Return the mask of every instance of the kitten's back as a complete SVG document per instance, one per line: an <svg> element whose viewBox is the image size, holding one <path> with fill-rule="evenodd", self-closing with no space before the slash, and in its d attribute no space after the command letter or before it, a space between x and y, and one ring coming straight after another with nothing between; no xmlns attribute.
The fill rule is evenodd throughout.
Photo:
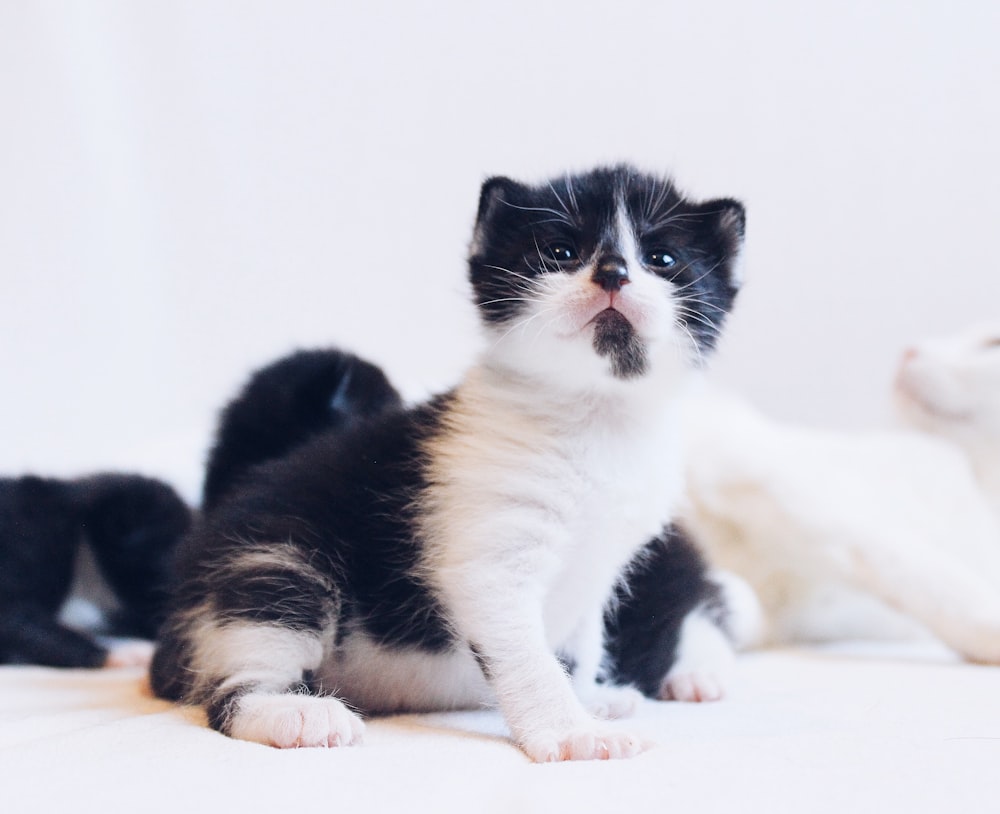
<svg viewBox="0 0 1000 814"><path fill-rule="evenodd" d="M333 349L297 351L254 372L241 391L222 411L214 445L208 461L203 492L203 508L210 509L255 465L282 457L320 432L346 426L360 419L401 405L400 396L379 368L353 355Z"/></svg>

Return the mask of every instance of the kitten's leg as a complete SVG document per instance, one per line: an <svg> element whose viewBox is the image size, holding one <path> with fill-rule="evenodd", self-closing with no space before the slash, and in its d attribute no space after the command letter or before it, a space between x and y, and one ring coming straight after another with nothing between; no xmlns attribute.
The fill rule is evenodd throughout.
<svg viewBox="0 0 1000 814"><path fill-rule="evenodd" d="M725 571L713 570L706 578L718 591L686 615L682 623L675 658L662 683L658 695L661 699L699 702L719 700L724 696L735 664L735 650L753 646L761 640L763 626L763 612L755 592L741 577Z"/></svg>
<svg viewBox="0 0 1000 814"><path fill-rule="evenodd" d="M472 601L455 615L465 620L470 643L484 674L496 693L499 705L515 739L533 761L542 762L630 757L642 751L646 746L638 737L603 727L587 712L574 692L570 679L547 643L541 622L543 609L528 591L505 594L503 618L482 613L483 602Z"/></svg>
<svg viewBox="0 0 1000 814"><path fill-rule="evenodd" d="M892 606L920 621L950 647L968 660L1000 665L1000 589L955 556L927 545L896 548L876 538L849 548L849 566L845 569L855 584L877 596Z"/></svg>
<svg viewBox="0 0 1000 814"><path fill-rule="evenodd" d="M364 727L359 717L335 697L312 695L305 678L322 664L325 642L334 641L339 592L329 575L312 565L310 553L288 546L261 546L233 552L228 561L217 561L194 594L210 598L173 615L165 628L151 670L152 689L161 697L178 698L206 705L210 726L232 737L280 747L349 745L360 741Z"/></svg>
<svg viewBox="0 0 1000 814"><path fill-rule="evenodd" d="M686 615L682 624L676 654L676 658L664 679L659 692L660 699L699 702L720 700L723 696L735 663L735 654L728 636L720 627L718 622L703 605Z"/></svg>
<svg viewBox="0 0 1000 814"><path fill-rule="evenodd" d="M597 718L612 719L627 717L633 714L642 700L642 694L634 688L612 684L599 684L598 680L604 655L604 637L605 625L603 608L600 608L583 621L574 639L572 681L577 694L587 710Z"/></svg>
<svg viewBox="0 0 1000 814"><path fill-rule="evenodd" d="M109 651L87 636L60 624L53 613L44 608L32 607L0 607L0 663L15 663L74 668L94 668L104 666Z"/></svg>
<svg viewBox="0 0 1000 814"><path fill-rule="evenodd" d="M306 746L347 746L361 741L365 727L359 717L335 697L314 695L304 681L306 674L319 666L323 651L321 640L316 635L279 626L248 623L207 624L193 640L195 668L217 678L203 681L196 693L203 699L211 727L232 737L282 748Z"/></svg>

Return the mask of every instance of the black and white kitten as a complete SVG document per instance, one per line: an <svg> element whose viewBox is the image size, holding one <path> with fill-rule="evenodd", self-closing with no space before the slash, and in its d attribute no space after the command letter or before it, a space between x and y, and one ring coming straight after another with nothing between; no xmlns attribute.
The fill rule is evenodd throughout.
<svg viewBox="0 0 1000 814"><path fill-rule="evenodd" d="M262 463L230 488L189 537L174 609L163 630L150 677L158 695L206 705L211 725L230 736L280 746L343 745L360 740L364 726L356 713L450 709L498 703L517 743L536 761L625 757L642 751L639 738L602 725L587 709L612 716L632 710L636 691L600 683L606 605L623 570L643 547L661 536L681 489L678 404L733 301L744 222L743 206L728 198L698 205L681 197L670 182L620 166L531 186L496 177L483 185L470 259L470 279L490 344L456 389L414 409L390 408L343 429L315 436L278 461Z"/></svg>

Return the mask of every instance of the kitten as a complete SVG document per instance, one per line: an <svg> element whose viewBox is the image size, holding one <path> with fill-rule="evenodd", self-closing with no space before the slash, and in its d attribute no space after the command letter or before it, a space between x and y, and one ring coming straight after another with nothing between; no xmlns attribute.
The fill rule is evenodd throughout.
<svg viewBox="0 0 1000 814"><path fill-rule="evenodd" d="M318 350L297 352L256 372L244 389L226 408L221 418L216 442L209 456L202 496L202 509L207 511L214 507L228 490L254 465L280 457L321 432L346 429L354 420L388 409L402 407L401 397L378 368L351 355L334 351Z"/></svg>
<svg viewBox="0 0 1000 814"><path fill-rule="evenodd" d="M607 680L636 687L649 697L690 701L719 699L734 657L732 645L743 643L758 611L748 586L736 584L732 575L706 574L706 564L700 552L680 529L670 527L644 547L628 566L605 613L606 658L602 672ZM318 434L343 431L383 410L402 407L399 395L376 366L334 348L295 352L255 372L222 413L216 439L207 464L202 506L212 507L257 464L282 457Z"/></svg>
<svg viewBox="0 0 1000 814"><path fill-rule="evenodd" d="M1000 664L1000 436L1000 331L980 327L914 346L902 356L893 393L908 429L841 433L774 423L731 396L715 395L696 404L691 416L688 501L683 520L714 562L745 577L758 592L766 614L768 643L852 639L909 639L932 634L968 660Z"/></svg>
<svg viewBox="0 0 1000 814"><path fill-rule="evenodd" d="M0 663L28 663L64 667L116 666L149 661L149 646L123 642L109 650L92 633L152 639L161 621L170 566L176 545L190 525L190 511L171 487L157 480L131 475L106 474L69 481L31 476L0 479ZM79 555L88 548L96 567L87 587L88 591L100 581L107 590L106 617L97 630L78 631L61 621L60 614L72 593L77 569L88 560Z"/></svg>
<svg viewBox="0 0 1000 814"><path fill-rule="evenodd" d="M262 463L241 478L187 539L173 613L164 627L151 670L152 687L161 696L206 705L211 726L234 737L280 746L345 745L361 740L364 725L352 708L370 713L461 708L496 702L517 742L534 761L626 757L643 749L638 737L603 726L586 709L612 716L631 711L636 691L599 683L606 602L624 568L643 547L661 536L681 487L677 409L737 292L735 265L743 239L744 208L728 198L698 205L681 197L670 182L620 166L531 186L496 177L483 184L468 270L488 345L457 388L413 409L389 408L344 429L315 436L279 460Z"/></svg>

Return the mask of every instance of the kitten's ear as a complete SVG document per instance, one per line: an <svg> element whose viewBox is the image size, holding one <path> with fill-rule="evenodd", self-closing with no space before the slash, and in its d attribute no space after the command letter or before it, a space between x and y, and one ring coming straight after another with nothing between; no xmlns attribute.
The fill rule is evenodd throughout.
<svg viewBox="0 0 1000 814"><path fill-rule="evenodd" d="M502 204L511 202L518 197L525 188L522 184L502 176L495 176L486 180L481 187L478 209L472 244L472 254L478 254L483 245L483 238L488 226L504 208Z"/></svg>
<svg viewBox="0 0 1000 814"><path fill-rule="evenodd" d="M491 215L500 203L513 199L524 186L519 183L503 176L495 176L486 180L481 187L477 218L477 225L481 223Z"/></svg>
<svg viewBox="0 0 1000 814"><path fill-rule="evenodd" d="M702 218L702 233L704 238L711 246L712 252L721 258L722 268L730 285L736 290L743 283L741 257L745 234L746 214L743 204L735 199L725 198L714 200L701 204L698 208Z"/></svg>

